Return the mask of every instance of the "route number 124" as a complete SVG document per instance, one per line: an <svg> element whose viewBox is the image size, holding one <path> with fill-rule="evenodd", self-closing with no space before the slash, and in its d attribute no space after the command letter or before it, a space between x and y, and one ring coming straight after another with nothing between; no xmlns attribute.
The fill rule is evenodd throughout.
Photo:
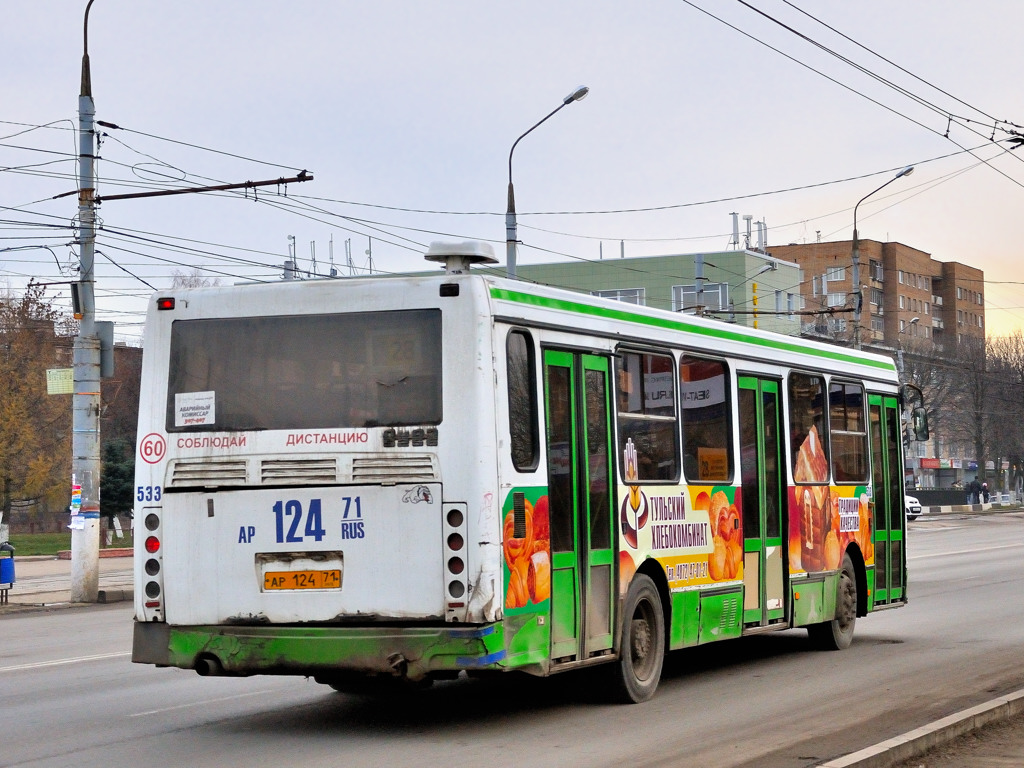
<svg viewBox="0 0 1024 768"><path fill-rule="evenodd" d="M327 533L322 524L321 499L312 499L304 516L301 502L294 500L276 502L273 508L276 521L276 542L281 543L301 543L304 535L320 542Z"/></svg>

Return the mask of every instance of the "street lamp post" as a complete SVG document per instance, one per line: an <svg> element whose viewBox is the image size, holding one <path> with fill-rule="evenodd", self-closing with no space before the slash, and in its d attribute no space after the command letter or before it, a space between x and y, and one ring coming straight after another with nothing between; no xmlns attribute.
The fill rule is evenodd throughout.
<svg viewBox="0 0 1024 768"><path fill-rule="evenodd" d="M508 163L509 173L506 220L506 247L507 275L514 280L517 276L516 263L517 226L512 175L512 156L517 145L522 139L564 107L574 102L582 100L589 92L589 88L585 86L580 86L564 98L562 103L542 119L517 138L510 150Z"/></svg>
<svg viewBox="0 0 1024 768"><path fill-rule="evenodd" d="M854 207L852 251L852 291L855 295L854 312L854 348L861 349L860 331L863 297L859 279L859 244L857 224L857 211L860 204L879 191L899 178L910 175L914 171L914 166L908 166L902 170L894 177L860 199Z"/></svg>

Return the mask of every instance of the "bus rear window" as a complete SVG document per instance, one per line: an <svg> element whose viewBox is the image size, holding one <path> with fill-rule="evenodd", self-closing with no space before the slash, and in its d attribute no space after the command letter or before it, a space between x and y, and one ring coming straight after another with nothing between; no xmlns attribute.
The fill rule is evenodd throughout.
<svg viewBox="0 0 1024 768"><path fill-rule="evenodd" d="M442 415L441 356L441 310L428 309L368 313L208 319L175 321L172 326L166 423L167 432L340 428L439 424Z"/></svg>

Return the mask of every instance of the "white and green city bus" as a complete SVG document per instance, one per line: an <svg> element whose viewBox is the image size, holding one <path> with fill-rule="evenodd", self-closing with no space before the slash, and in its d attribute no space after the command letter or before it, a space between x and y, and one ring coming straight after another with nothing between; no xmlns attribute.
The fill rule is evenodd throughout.
<svg viewBox="0 0 1024 768"><path fill-rule="evenodd" d="M321 280L174 290L154 296L147 318L137 461L134 662L193 669L204 675L302 674L339 689L428 681L470 673L518 671L539 676L607 664L612 689L625 701L643 701L655 694L665 652L755 633L805 627L817 647L848 647L857 617L906 603L900 385L893 362L886 357L469 271L473 262L493 261L480 244L433 245L427 258L446 262L446 270L430 276Z"/></svg>

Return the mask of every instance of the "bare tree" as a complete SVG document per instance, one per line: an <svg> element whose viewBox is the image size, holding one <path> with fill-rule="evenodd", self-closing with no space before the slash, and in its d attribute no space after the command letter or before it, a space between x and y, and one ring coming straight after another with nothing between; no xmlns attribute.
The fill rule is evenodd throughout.
<svg viewBox="0 0 1024 768"><path fill-rule="evenodd" d="M1019 481L1024 483L1024 334L1018 330L1006 336L990 338L988 346L988 368L992 379L990 415L993 419L989 437L997 460L1007 459L1011 467L1010 487L1017 487ZM1001 469L1001 462L996 464L997 474Z"/></svg>
<svg viewBox="0 0 1024 768"><path fill-rule="evenodd" d="M190 272L186 272L176 269L172 271L172 289L183 288L192 288L216 286L221 284L219 278L212 278L205 276L199 267L195 267Z"/></svg>

